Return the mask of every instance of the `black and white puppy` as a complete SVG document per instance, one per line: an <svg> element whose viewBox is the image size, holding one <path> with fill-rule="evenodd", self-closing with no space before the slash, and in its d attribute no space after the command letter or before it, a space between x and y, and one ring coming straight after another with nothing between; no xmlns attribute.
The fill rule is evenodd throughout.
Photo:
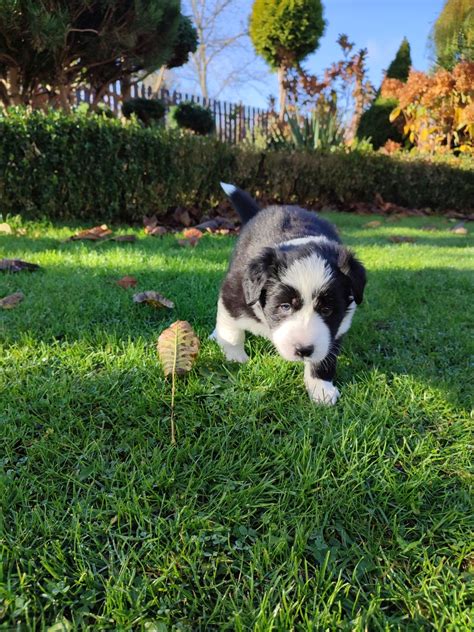
<svg viewBox="0 0 474 632"><path fill-rule="evenodd" d="M366 279L365 269L349 250L343 246L334 227L330 223L314 214L295 206L273 206L260 210L256 202L245 192L233 185L221 183L223 188L242 219L242 230L220 293L218 304L216 328L212 335L224 352L228 360L243 362L248 360L244 345L246 330L271 340L282 357L291 361L303 361L305 366L304 375L306 387L312 400L318 403L335 404L340 393L333 383L338 355L343 335L349 330L356 306L361 303Z"/></svg>

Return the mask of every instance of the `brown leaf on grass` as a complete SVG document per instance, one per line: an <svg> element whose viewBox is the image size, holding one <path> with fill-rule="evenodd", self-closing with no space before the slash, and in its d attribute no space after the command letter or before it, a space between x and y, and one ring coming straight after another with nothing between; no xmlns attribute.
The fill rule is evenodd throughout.
<svg viewBox="0 0 474 632"><path fill-rule="evenodd" d="M16 292L16 293L9 295L0 300L0 308L5 309L12 309L16 307L19 303L23 301L25 295L21 292Z"/></svg>
<svg viewBox="0 0 474 632"><path fill-rule="evenodd" d="M467 235L468 231L463 222L461 222L450 229L450 232L461 235Z"/></svg>
<svg viewBox="0 0 474 632"><path fill-rule="evenodd" d="M125 234L127 235L122 235L114 236L110 238L110 241L119 242L135 242L137 239L136 235L132 234Z"/></svg>
<svg viewBox="0 0 474 632"><path fill-rule="evenodd" d="M158 355L161 361L165 375L176 374L181 375L190 371L199 351L200 342L189 322L185 321L176 321L168 328L162 332L158 339L157 346Z"/></svg>
<svg viewBox="0 0 474 632"><path fill-rule="evenodd" d="M105 223L104 225L97 226L90 229L86 229L78 232L70 237L69 240L86 240L97 241L105 238L112 234L112 232Z"/></svg>
<svg viewBox="0 0 474 632"><path fill-rule="evenodd" d="M388 240L393 243L413 243L416 241L415 238L407 236L402 236L394 235L389 237L388 236Z"/></svg>
<svg viewBox="0 0 474 632"><path fill-rule="evenodd" d="M217 216L217 217L202 222L195 227L196 228L204 232L223 234L229 234L229 232L234 231L236 227L235 223L223 217Z"/></svg>
<svg viewBox="0 0 474 632"><path fill-rule="evenodd" d="M163 308L173 309L175 305L173 302L155 291L146 291L134 295L132 300L136 303L145 303L150 305L158 309Z"/></svg>
<svg viewBox="0 0 474 632"><path fill-rule="evenodd" d="M469 221L474 221L474 214L467 214L457 211L448 211L442 214L449 219L457 219Z"/></svg>
<svg viewBox="0 0 474 632"><path fill-rule="evenodd" d="M5 223L0 223L0 234L12 234L13 232L13 231L9 224Z"/></svg>
<svg viewBox="0 0 474 632"><path fill-rule="evenodd" d="M421 226L421 230L427 232L434 232L438 231L438 228L436 226L432 225L426 225L422 227Z"/></svg>
<svg viewBox="0 0 474 632"><path fill-rule="evenodd" d="M144 229L145 233L151 236L160 236L165 234L169 231L166 227L158 225L158 220L156 216L149 217L145 215L143 219Z"/></svg>
<svg viewBox="0 0 474 632"><path fill-rule="evenodd" d="M124 276L124 277L116 281L116 284L121 287L125 289L127 289L131 287L135 287L137 285L137 281L134 277L130 276Z"/></svg>
<svg viewBox="0 0 474 632"><path fill-rule="evenodd" d="M183 231L183 239L178 240L179 245L186 247L187 246L195 247L201 238L202 238L203 234L199 229L195 228L190 228Z"/></svg>
<svg viewBox="0 0 474 632"><path fill-rule="evenodd" d="M363 225L364 228L376 228L381 226L382 224L382 222L378 220L373 220Z"/></svg>
<svg viewBox="0 0 474 632"><path fill-rule="evenodd" d="M192 219L188 211L188 210L179 207L174 211L173 216L173 218L180 224L184 225L185 227L189 227L192 223Z"/></svg>
<svg viewBox="0 0 474 632"><path fill-rule="evenodd" d="M2 259L0 262L0 271L17 273L23 270L34 271L40 269L39 265L31 263L18 259Z"/></svg>

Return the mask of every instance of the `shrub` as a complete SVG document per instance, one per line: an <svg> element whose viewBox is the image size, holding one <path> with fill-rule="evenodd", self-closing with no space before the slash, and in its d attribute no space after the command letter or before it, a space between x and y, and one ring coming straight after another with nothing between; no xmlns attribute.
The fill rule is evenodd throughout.
<svg viewBox="0 0 474 632"><path fill-rule="evenodd" d="M164 214L178 206L202 209L203 216L224 197L219 185L220 180L234 182L253 192L260 191L273 200L298 204L372 202L377 192L387 201L410 207L430 207L434 210L454 209L467 212L474 207L474 159L468 156L456 157L450 155L431 159L408 154L391 156L339 149L332 152L316 151L262 151L223 144L214 137L199 137L157 127L144 128L134 122L123 124L119 121L82 114L67 116L58 112L44 113L15 110L0 118L0 214L18 214L39 218L136 222L145 215Z"/></svg>
<svg viewBox="0 0 474 632"><path fill-rule="evenodd" d="M123 103L122 110L123 115L129 120L133 114L147 127L158 122L163 119L166 109L164 105L161 101L155 99L137 98L127 100Z"/></svg>
<svg viewBox="0 0 474 632"><path fill-rule="evenodd" d="M184 102L170 109L170 117L177 127L190 130L199 135L207 135L213 132L215 127L214 118L210 110L195 103L191 102Z"/></svg>
<svg viewBox="0 0 474 632"><path fill-rule="evenodd" d="M389 140L400 143L402 142L403 138L401 133L394 124L390 122L390 116L392 112L396 107L398 103L396 99L388 99L379 96L370 107L362 115L359 123L357 135L359 139L370 138L374 149L378 149L383 146Z"/></svg>

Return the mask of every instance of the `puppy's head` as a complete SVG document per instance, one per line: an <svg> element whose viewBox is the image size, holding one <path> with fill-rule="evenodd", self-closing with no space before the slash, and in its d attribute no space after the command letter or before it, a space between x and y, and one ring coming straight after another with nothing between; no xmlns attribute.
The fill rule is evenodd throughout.
<svg viewBox="0 0 474 632"><path fill-rule="evenodd" d="M355 307L362 302L364 288L366 280L364 268L351 252L338 244L320 246L309 244L291 247L265 248L259 256L250 262L244 277L243 287L247 305L259 304L271 333L272 340L281 356L289 361L308 360L318 363L328 355L333 341L347 331Z"/></svg>

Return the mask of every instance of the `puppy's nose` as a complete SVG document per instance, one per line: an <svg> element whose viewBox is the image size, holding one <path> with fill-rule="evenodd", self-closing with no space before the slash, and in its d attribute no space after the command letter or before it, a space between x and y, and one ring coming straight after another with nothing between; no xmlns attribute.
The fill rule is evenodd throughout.
<svg viewBox="0 0 474 632"><path fill-rule="evenodd" d="M303 346L301 345L296 345L295 350L296 355L300 357L308 357L312 355L314 351L314 346L312 345Z"/></svg>

